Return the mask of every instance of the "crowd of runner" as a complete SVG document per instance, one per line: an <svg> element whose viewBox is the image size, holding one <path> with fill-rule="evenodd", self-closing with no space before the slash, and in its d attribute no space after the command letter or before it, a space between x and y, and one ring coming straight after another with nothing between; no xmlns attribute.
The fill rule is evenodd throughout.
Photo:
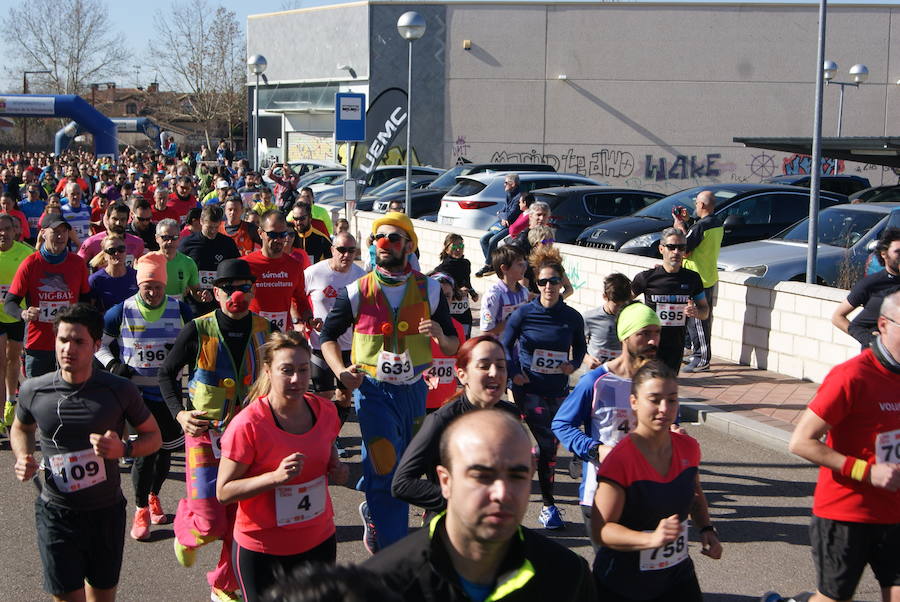
<svg viewBox="0 0 900 602"><path fill-rule="evenodd" d="M86 154L0 153L0 398L20 480L37 483L36 523L46 591L59 600L113 600L116 593L126 530L134 540L148 541L153 526L170 521L160 499L174 453L185 453L185 494L174 513L174 555L187 568L204 545L220 550L217 565L207 575L212 600L315 599L310 583L348 599L461 600L702 600L688 548L690 526L699 534L701 553L719 559L723 551L699 481L700 448L679 425L677 372L708 369L716 255L722 234L711 195L698 194L696 221L678 213L661 237L662 264L635 276L606 275L602 303L584 315L564 302L572 290L549 224L550 207L517 190L517 177L507 176L506 236L488 233L486 265L475 276L497 275L480 300L478 313L462 236L448 234L437 266L422 270L414 224L400 211L377 217L366 240L357 242L345 220L335 220L290 173L257 173L226 153L139 152L129 148L116 160ZM889 397L900 382L900 293L884 292L868 349L830 374L794 434L792 451L822 466L811 529L820 600L851 598L865 564L872 564L886 600L900 600L900 402ZM361 434L364 545L374 556L360 567L338 567L334 514L328 486L348 483L349 471L338 435L355 408ZM567 527L553 490L559 444L571 451L586 535L596 552L592 572L579 556L522 525L535 471L543 504L536 520L548 531ZM120 486L120 462L131 463L134 509L127 512ZM409 503L421 509L423 528L409 534ZM683 361L687 336L700 342Z"/></svg>

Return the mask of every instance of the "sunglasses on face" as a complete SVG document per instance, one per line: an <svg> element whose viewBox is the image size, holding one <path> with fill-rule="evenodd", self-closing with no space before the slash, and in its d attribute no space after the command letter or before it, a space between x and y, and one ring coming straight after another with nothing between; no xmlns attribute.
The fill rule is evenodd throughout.
<svg viewBox="0 0 900 602"><path fill-rule="evenodd" d="M677 251L675 250L686 251L686 244L681 244L667 243L662 245L670 251Z"/></svg>
<svg viewBox="0 0 900 602"><path fill-rule="evenodd" d="M264 231L268 239L273 240L281 239L285 238L290 235L290 231L284 231L280 232L274 231Z"/></svg>
<svg viewBox="0 0 900 602"><path fill-rule="evenodd" d="M374 235L374 240L378 241L386 237L390 243L395 244L402 241L408 240L408 238L399 234L395 233L386 234L382 233Z"/></svg>
<svg viewBox="0 0 900 602"><path fill-rule="evenodd" d="M175 241L179 239L179 235L160 235L159 238L163 241L170 242Z"/></svg>
<svg viewBox="0 0 900 602"><path fill-rule="evenodd" d="M220 289L228 295L232 295L235 291L239 291L245 293L250 293L254 285L248 283L247 284L237 285L226 284L219 287Z"/></svg>
<svg viewBox="0 0 900 602"><path fill-rule="evenodd" d="M537 286L542 287L547 286L548 284L556 286L560 284L562 280L561 277L555 276L554 277L539 279L537 281Z"/></svg>
<svg viewBox="0 0 900 602"><path fill-rule="evenodd" d="M109 255L112 255L120 253L124 253L126 250L126 246L115 246L117 247L112 247L104 249L104 252Z"/></svg>
<svg viewBox="0 0 900 602"><path fill-rule="evenodd" d="M451 250L456 251L464 250L464 244L454 244L450 246Z"/></svg>
<svg viewBox="0 0 900 602"><path fill-rule="evenodd" d="M355 253L356 249L356 247L349 247L342 246L338 247L335 247L338 253L343 254Z"/></svg>
<svg viewBox="0 0 900 602"><path fill-rule="evenodd" d="M137 221L143 222L147 222L151 221L152 218L150 217L143 217L135 216L133 219Z"/></svg>

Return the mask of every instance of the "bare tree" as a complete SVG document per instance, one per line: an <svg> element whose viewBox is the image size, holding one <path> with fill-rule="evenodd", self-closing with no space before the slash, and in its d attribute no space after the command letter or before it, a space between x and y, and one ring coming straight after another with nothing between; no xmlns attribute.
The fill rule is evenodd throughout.
<svg viewBox="0 0 900 602"><path fill-rule="evenodd" d="M210 144L209 128L216 122L224 122L230 134L235 123L244 117L245 50L243 32L235 13L221 6L212 6L205 0L190 0L186 2L173 2L167 11L158 11L154 18L154 43L150 51L153 65L167 89L185 93L182 102L161 107L161 118L185 120L203 124L208 144Z"/></svg>
<svg viewBox="0 0 900 602"><path fill-rule="evenodd" d="M44 84L38 87L57 94L76 94L84 91L90 83L112 79L121 73L130 56L123 35L114 33L106 4L101 0L33 0L13 5L0 22L5 33L3 37L12 65L6 69L11 78L26 70L47 70L51 73L38 80Z"/></svg>

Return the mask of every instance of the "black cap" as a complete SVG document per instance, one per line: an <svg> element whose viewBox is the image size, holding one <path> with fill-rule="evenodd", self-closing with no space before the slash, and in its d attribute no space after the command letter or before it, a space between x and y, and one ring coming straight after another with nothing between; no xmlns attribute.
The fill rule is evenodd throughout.
<svg viewBox="0 0 900 602"><path fill-rule="evenodd" d="M256 278L253 274L248 263L244 260L235 258L223 261L218 265L215 279L213 285L218 286L221 282L236 280L249 280L254 283Z"/></svg>
<svg viewBox="0 0 900 602"><path fill-rule="evenodd" d="M54 228L60 225L65 225L71 231L71 226L67 220L59 214L54 213L45 216L41 224L41 228Z"/></svg>

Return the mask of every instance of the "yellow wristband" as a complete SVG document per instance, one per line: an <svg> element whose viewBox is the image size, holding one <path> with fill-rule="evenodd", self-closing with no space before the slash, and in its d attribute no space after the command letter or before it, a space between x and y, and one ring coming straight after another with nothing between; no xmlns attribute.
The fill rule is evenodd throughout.
<svg viewBox="0 0 900 602"><path fill-rule="evenodd" d="M867 462L861 459L856 459L851 470L851 478L858 481L863 481L866 475L866 471L868 466Z"/></svg>

